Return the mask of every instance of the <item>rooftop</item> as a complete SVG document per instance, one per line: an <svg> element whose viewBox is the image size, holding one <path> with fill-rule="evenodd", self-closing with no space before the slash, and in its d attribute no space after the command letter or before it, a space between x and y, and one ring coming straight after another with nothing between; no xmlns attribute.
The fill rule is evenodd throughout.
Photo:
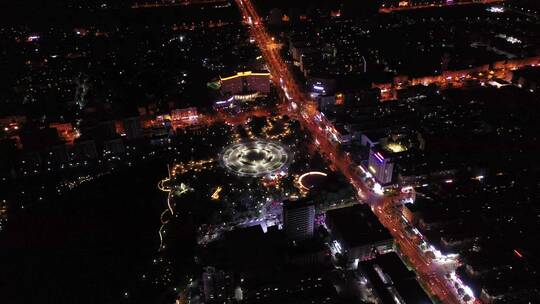
<svg viewBox="0 0 540 304"><path fill-rule="evenodd" d="M332 233L336 233L340 235L345 245L350 247L361 246L387 240L392 239L392 237L386 228L381 224L368 205L362 204L354 205L354 206L327 211L326 216L327 223L331 223L332 228Z"/></svg>

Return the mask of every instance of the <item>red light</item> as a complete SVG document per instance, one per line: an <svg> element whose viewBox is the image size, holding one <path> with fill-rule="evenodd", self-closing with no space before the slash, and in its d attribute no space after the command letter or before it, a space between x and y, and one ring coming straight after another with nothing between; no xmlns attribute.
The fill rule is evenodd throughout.
<svg viewBox="0 0 540 304"><path fill-rule="evenodd" d="M516 256L520 258L523 258L523 256L518 250L514 249L513 251Z"/></svg>

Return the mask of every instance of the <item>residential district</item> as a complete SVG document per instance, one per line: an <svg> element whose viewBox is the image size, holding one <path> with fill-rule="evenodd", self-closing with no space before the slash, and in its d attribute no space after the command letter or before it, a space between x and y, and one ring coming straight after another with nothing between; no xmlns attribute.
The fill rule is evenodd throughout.
<svg viewBox="0 0 540 304"><path fill-rule="evenodd" d="M540 303L539 267L540 189L539 143L540 7L536 1L516 0L289 1L233 0L112 1L23 4L6 9L14 11L0 25L3 82L0 86L0 243L3 249L0 293L7 303L511 303ZM28 259L48 250L64 258L63 239L84 239L67 267L60 261L49 268L40 268L49 258ZM100 233L115 239L101 246L94 232L104 219L112 228ZM128 250L120 240L142 229ZM139 185L152 187L139 200ZM109 207L121 203L118 213L107 213Z"/></svg>

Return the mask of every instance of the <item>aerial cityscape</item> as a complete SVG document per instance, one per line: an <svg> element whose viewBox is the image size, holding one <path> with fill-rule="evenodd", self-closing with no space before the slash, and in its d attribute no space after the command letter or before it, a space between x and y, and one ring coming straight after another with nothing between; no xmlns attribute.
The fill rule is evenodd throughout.
<svg viewBox="0 0 540 304"><path fill-rule="evenodd" d="M201 0L28 0L0 3L0 74L0 279L0 303L135 303L206 304L221 303L272 304L415 304L440 303L459 304L540 303L540 138L540 0Z"/></svg>

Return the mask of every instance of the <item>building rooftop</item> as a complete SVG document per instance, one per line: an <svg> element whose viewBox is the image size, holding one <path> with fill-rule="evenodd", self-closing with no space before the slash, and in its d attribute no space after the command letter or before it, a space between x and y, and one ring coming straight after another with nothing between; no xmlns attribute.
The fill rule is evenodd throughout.
<svg viewBox="0 0 540 304"><path fill-rule="evenodd" d="M326 221L332 223L333 230L332 233L337 233L340 235L346 246L354 247L355 246L361 246L391 239L392 237L386 228L381 224L368 205L360 204L349 207L331 210L326 212Z"/></svg>
<svg viewBox="0 0 540 304"><path fill-rule="evenodd" d="M360 262L359 267L362 272L366 274L369 280L377 292L383 303L395 303L393 299L397 295L406 303L425 304L432 303L426 293L419 284L414 273L407 268L396 253L387 253L389 254L379 255L374 259Z"/></svg>

